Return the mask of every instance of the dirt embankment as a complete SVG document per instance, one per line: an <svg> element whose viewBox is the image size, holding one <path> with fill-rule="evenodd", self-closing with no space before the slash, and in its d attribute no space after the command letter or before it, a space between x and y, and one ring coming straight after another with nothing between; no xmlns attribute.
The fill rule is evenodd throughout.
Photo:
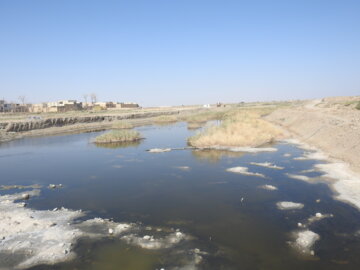
<svg viewBox="0 0 360 270"><path fill-rule="evenodd" d="M0 123L0 125L4 128L6 132L21 132L33 130L37 129L41 129L53 127L61 127L66 125L70 125L84 123L90 123L106 121L123 120L133 119L154 117L162 115L177 114L180 112L178 111L172 111L168 112L156 112L138 113L118 115L93 116L73 117L54 118L50 118L42 120L28 121L24 121L4 123Z"/></svg>
<svg viewBox="0 0 360 270"><path fill-rule="evenodd" d="M349 164L352 170L360 173L360 110L356 110L353 105L349 105L352 101L347 98L328 98L321 100L313 100L302 106L284 109L280 109L275 111L266 117L266 119L281 126L287 130L300 140L316 147L327 153L331 157L341 160ZM351 98L360 100L359 96Z"/></svg>
<svg viewBox="0 0 360 270"><path fill-rule="evenodd" d="M114 121L125 120L132 123L136 126L146 124L150 124L155 117L166 115L177 115L180 113L192 112L196 109L188 110L169 110L140 112L103 115L85 116L53 117L39 120L6 121L0 122L0 142L8 141L28 136L43 136L60 134L64 133L96 131L111 128Z"/></svg>

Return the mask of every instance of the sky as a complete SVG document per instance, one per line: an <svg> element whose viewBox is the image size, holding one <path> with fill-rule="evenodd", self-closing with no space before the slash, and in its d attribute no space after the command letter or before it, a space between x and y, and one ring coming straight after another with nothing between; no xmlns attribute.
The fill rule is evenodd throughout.
<svg viewBox="0 0 360 270"><path fill-rule="evenodd" d="M160 106L224 102L259 101L318 98L328 96L360 95L360 1L344 0L247 0L125 0L0 0L0 99L19 102L18 96L25 96L27 102L35 103L65 99L84 100L84 94L95 93L100 101L128 101L137 102L144 106Z"/></svg>

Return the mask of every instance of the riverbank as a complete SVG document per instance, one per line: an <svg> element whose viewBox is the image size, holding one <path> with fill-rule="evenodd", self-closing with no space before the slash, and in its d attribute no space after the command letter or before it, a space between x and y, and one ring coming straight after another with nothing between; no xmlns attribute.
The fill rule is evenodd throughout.
<svg viewBox="0 0 360 270"><path fill-rule="evenodd" d="M290 133L289 135L309 145L314 146L329 155L330 158L334 158L349 164L350 168L360 174L360 110L356 110L354 107L346 106L351 98L347 97L339 98L328 98L320 100L312 100L303 105L289 108L279 109L266 116L265 119L281 127Z"/></svg>
<svg viewBox="0 0 360 270"><path fill-rule="evenodd" d="M126 120L127 122L135 127L154 123L154 119L160 116L183 116L201 111L201 108L197 107L174 107L170 108L164 109L153 108L155 109L138 110L122 112L114 112L106 114L102 112L97 114L87 115L83 113L76 114L52 115L53 116L46 115L39 120L23 119L25 118L20 119L13 117L5 120L0 118L0 143L26 137L43 136L47 136L72 133L77 133L97 131L111 129L116 121Z"/></svg>
<svg viewBox="0 0 360 270"><path fill-rule="evenodd" d="M330 180L328 183L335 193L335 198L351 204L360 210L360 157L359 153L360 149L360 111L353 106L348 106L350 100L355 98L328 98L320 100L312 100L301 106L277 110L264 118L280 127L286 132L288 137L293 138L288 141L291 143L295 143L310 152L302 160L317 159L326 161L328 163L318 165L315 169L324 173L326 177Z"/></svg>

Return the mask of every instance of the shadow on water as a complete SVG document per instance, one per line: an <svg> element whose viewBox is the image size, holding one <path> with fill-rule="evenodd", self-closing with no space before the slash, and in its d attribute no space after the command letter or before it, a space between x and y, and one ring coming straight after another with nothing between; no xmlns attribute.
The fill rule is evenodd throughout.
<svg viewBox="0 0 360 270"><path fill-rule="evenodd" d="M175 246L170 249L148 250L126 244L118 239L95 241L88 239L80 240L75 249L78 255L77 260L52 266L38 266L31 269L137 269L141 270L162 268L169 269L250 269L284 270L293 269L360 269L360 237L355 235L360 228L360 215L357 209L333 199L333 193L328 186L322 183L310 183L289 178L286 174L300 174L316 178L322 173L310 171L319 160L296 160L292 158L302 156L304 151L288 143L274 145L279 151L259 153L240 153L214 150L198 151L186 150L157 153L145 152L151 148L180 148L186 146L186 138L193 134L184 123L168 126L138 128L146 139L140 143L123 146L99 147L89 142L100 133L80 134L46 138L34 138L12 143L11 147L0 147L1 162L0 169L2 174L0 185L27 185L40 184L46 187L50 183L63 183L62 189L43 188L40 196L29 200L29 207L37 209L50 209L63 206L72 209L83 209L92 217L112 218L117 222L134 222L149 226L179 229L193 238L189 246ZM315 256L303 256L289 245L292 233L298 230L298 222L304 223L317 212L335 216L309 225L309 229L319 234L321 239L314 246ZM183 251L197 248L207 253L202 262L192 268L178 268L184 258ZM275 207L278 201L300 202L305 205L302 210L280 211ZM226 172L227 167L246 166L249 171L264 174L265 178ZM271 162L285 169L279 170L251 165L250 162ZM258 187L267 184L275 186L279 189L273 192ZM18 153L32 153L27 155L18 155Z"/></svg>

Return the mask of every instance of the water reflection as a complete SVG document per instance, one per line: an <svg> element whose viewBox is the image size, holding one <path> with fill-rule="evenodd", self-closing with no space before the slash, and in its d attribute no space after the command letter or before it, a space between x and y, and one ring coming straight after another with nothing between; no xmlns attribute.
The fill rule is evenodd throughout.
<svg viewBox="0 0 360 270"><path fill-rule="evenodd" d="M127 142L109 143L95 143L96 146L102 148L109 148L114 149L118 148L135 147L139 146L141 144L142 140L138 140L136 141Z"/></svg>
<svg viewBox="0 0 360 270"><path fill-rule="evenodd" d="M204 122L201 123L197 122L191 122L187 123L187 129L190 130L195 130L203 127L206 123Z"/></svg>
<svg viewBox="0 0 360 270"><path fill-rule="evenodd" d="M220 161L223 157L238 158L242 157L245 153L243 152L233 152L229 151L213 150L193 150L192 153L193 156L197 159L201 161L206 161L212 163L216 163Z"/></svg>

